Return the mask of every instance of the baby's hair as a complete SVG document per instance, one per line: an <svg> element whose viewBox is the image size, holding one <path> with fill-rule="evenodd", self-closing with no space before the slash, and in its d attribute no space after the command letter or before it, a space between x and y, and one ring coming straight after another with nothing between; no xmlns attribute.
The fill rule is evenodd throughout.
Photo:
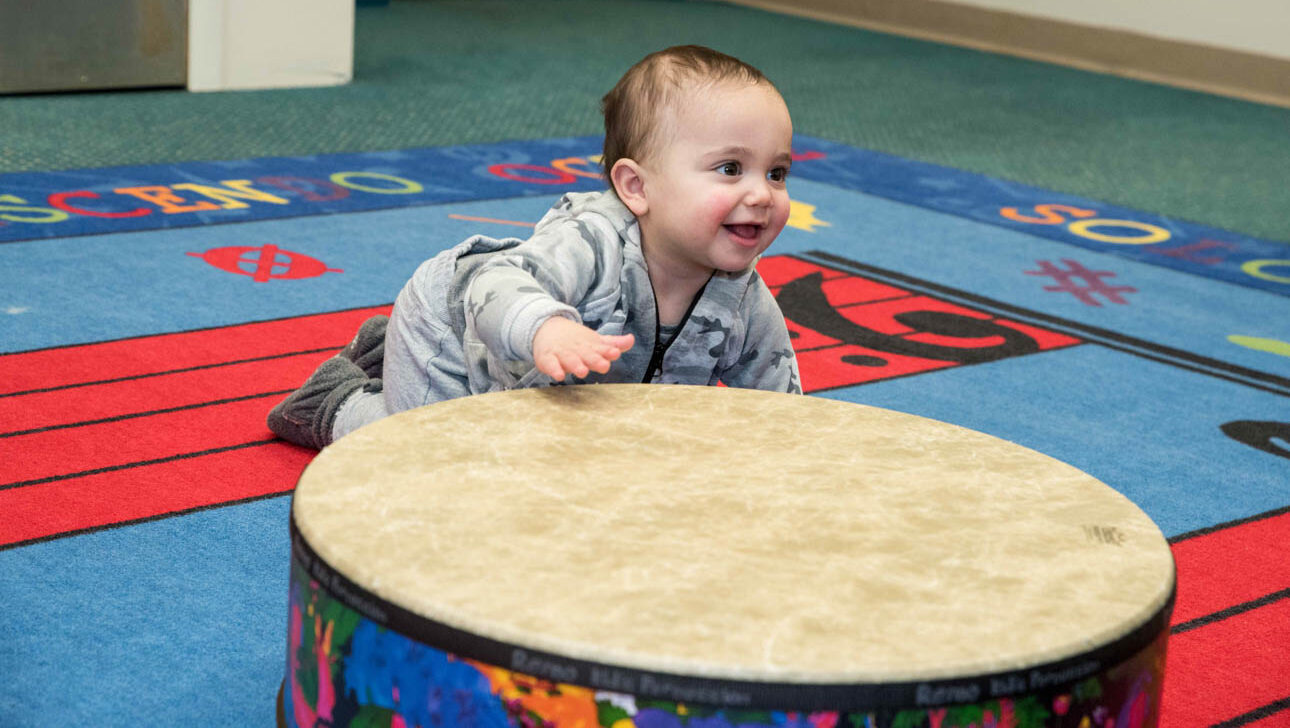
<svg viewBox="0 0 1290 728"><path fill-rule="evenodd" d="M629 69L602 101L605 129L602 166L607 176L619 159L643 160L657 140L659 119L663 110L670 107L678 92L696 87L731 81L774 86L758 69L738 59L703 46L687 45L671 47L648 55Z"/></svg>

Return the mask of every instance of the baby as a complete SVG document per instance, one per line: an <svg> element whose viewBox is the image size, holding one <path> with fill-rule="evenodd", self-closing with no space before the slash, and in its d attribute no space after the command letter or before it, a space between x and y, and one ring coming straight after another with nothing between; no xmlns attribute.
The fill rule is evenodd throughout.
<svg viewBox="0 0 1290 728"><path fill-rule="evenodd" d="M602 101L606 133L602 162L611 190L566 195L541 219L529 240L473 237L421 264L399 295L390 316L366 321L353 341L268 414L269 429L291 442L319 449L359 427L398 411L465 395L566 382L644 382L734 386L800 394L797 364L782 313L753 266L788 221L790 204L785 182L791 165L791 118L780 93L758 70L734 58L700 46L680 46L653 53L631 67Z"/></svg>

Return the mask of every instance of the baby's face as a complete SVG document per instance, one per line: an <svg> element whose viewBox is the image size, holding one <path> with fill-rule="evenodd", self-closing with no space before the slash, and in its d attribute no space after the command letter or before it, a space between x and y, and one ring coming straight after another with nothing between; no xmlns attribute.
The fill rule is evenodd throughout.
<svg viewBox="0 0 1290 728"><path fill-rule="evenodd" d="M659 147L646 164L649 213L641 218L642 236L650 254L667 256L669 262L700 270L740 271L753 262L781 232L789 216L790 204L785 182L791 162L792 119L780 95L769 85L728 83L690 92L673 111L664 113Z"/></svg>

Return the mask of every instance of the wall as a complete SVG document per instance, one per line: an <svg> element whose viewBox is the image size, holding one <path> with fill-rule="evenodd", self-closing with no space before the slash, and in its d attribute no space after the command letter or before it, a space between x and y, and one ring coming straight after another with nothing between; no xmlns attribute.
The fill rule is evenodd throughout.
<svg viewBox="0 0 1290 728"><path fill-rule="evenodd" d="M355 2L351 0L189 0L189 19L188 88L192 91L205 91L340 85L352 79Z"/></svg>
<svg viewBox="0 0 1290 728"><path fill-rule="evenodd" d="M1290 107L1290 2L1282 0L1082 0L852 0L730 0L737 3L785 13L1075 67L1238 98L1259 103Z"/></svg>
<svg viewBox="0 0 1290 728"><path fill-rule="evenodd" d="M1066 0L954 0L957 4L980 7L1098 27L1130 31L1150 36L1282 58L1290 59L1290 4L1284 0L1157 0L1084 0L1077 2Z"/></svg>

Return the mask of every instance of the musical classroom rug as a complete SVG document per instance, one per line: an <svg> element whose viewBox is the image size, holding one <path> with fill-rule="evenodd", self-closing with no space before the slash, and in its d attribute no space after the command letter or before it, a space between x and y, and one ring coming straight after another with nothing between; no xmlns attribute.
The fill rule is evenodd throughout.
<svg viewBox="0 0 1290 728"><path fill-rule="evenodd" d="M600 138L588 137L432 149L0 175L0 631L0 725L270 725L286 662L289 493L312 453L274 439L263 424L267 410L347 341L365 317L385 310L419 262L474 233L522 236L562 192L603 188L595 167ZM808 394L906 411L990 433L1073 464L1127 495L1160 525L1177 557L1179 588L1168 654L1161 726L1290 725L1290 302L1290 246L799 135L790 185L793 218L759 265L790 323ZM941 728L969 725L941 715ZM1088 533L1113 545L1115 534Z"/></svg>

